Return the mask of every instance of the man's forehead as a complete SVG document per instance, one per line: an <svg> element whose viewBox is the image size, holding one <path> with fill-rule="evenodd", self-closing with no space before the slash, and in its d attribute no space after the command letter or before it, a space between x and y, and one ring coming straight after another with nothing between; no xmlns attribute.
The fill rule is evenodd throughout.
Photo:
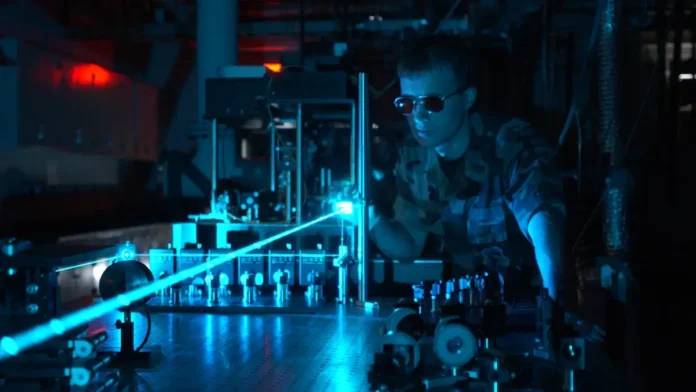
<svg viewBox="0 0 696 392"><path fill-rule="evenodd" d="M445 95L450 94L460 86L457 86L458 81L451 69L438 69L432 71L414 74L400 77L401 93L407 95L425 95L434 94Z"/></svg>

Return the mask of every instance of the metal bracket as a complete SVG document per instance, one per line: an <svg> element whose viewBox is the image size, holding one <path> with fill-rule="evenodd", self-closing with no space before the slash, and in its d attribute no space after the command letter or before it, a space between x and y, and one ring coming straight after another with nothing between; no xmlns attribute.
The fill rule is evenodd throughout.
<svg viewBox="0 0 696 392"><path fill-rule="evenodd" d="M601 287L609 291L614 298L626 304L629 289L629 285L633 278L633 274L631 272L627 262L622 260L609 257L597 258L597 265L600 271L600 281Z"/></svg>

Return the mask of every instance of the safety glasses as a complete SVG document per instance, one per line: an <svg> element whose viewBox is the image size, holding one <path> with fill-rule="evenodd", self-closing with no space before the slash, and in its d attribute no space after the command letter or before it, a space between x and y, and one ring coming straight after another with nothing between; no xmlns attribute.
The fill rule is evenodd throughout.
<svg viewBox="0 0 696 392"><path fill-rule="evenodd" d="M411 115L419 104L420 105L424 109L431 113L436 113L441 112L444 108L446 100L465 91L465 87L460 87L454 92L446 96L435 95L415 96L403 95L396 98L393 103L398 112L403 115Z"/></svg>

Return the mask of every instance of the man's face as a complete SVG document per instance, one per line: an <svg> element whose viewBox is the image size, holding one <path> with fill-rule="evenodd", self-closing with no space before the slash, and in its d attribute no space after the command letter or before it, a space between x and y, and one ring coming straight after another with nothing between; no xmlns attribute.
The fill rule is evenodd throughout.
<svg viewBox="0 0 696 392"><path fill-rule="evenodd" d="M412 113L406 116L408 120L412 134L421 145L434 148L443 144L450 140L458 131L466 112L467 105L463 94L457 94L445 100L443 110L438 112L428 111L419 99ZM448 97L460 88L460 83L451 69L440 68L426 73L400 78L401 95L413 97L436 96Z"/></svg>

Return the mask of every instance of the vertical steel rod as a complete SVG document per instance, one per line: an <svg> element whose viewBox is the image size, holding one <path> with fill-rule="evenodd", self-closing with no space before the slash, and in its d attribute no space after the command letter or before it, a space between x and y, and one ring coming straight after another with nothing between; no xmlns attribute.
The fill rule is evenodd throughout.
<svg viewBox="0 0 696 392"><path fill-rule="evenodd" d="M286 185L286 207L285 205L286 213L286 222L291 225L292 221L292 171L288 169L285 171Z"/></svg>
<svg viewBox="0 0 696 392"><path fill-rule="evenodd" d="M274 120L271 116L269 125L270 131L270 192L276 192L277 168L276 160L277 156L276 145L276 130Z"/></svg>
<svg viewBox="0 0 696 392"><path fill-rule="evenodd" d="M303 137L303 118L302 111L303 109L302 104L298 104L298 109L296 123L297 121L296 132L296 182L295 180L296 188L295 194L296 200L296 224L302 224L302 207L304 195L303 194L303 157L302 153Z"/></svg>
<svg viewBox="0 0 696 392"><path fill-rule="evenodd" d="M351 104L351 127L350 150L350 163L351 183L352 187L357 185L356 177L357 175L356 158L357 160L357 137L358 133L357 124L357 110L355 104Z"/></svg>
<svg viewBox="0 0 696 392"><path fill-rule="evenodd" d="M368 204L369 198L367 186L370 152L369 92L368 83L368 75L365 73L360 73L358 83L358 113L359 117L358 126L358 147L357 151L358 165L358 170L357 177L360 202L358 207L357 244L358 280L359 280L358 301L362 304L366 303L369 295L368 290L369 277L368 258L368 237L369 233L368 216Z"/></svg>

